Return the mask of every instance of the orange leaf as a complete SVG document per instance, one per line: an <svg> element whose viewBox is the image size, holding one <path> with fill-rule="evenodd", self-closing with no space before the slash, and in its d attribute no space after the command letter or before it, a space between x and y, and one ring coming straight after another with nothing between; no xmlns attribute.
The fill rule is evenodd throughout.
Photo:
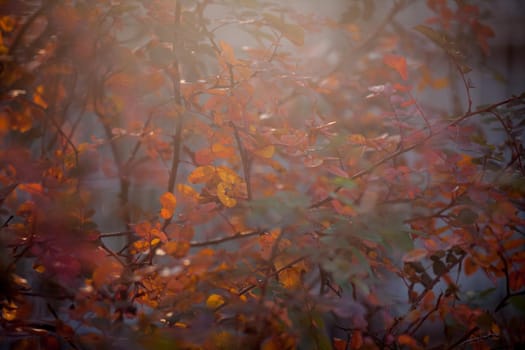
<svg viewBox="0 0 525 350"><path fill-rule="evenodd" d="M301 282L302 271L296 268L292 267L287 269L286 269L279 273L279 280L282 285L286 288L291 289L295 288L299 286Z"/></svg>
<svg viewBox="0 0 525 350"><path fill-rule="evenodd" d="M177 200L176 202L176 197L170 192L165 192L160 198L160 202L162 207L161 210L160 215L163 219L167 219L173 216L176 206Z"/></svg>
<svg viewBox="0 0 525 350"><path fill-rule="evenodd" d="M352 134L348 136L348 140L351 144L360 145L365 145L366 143L366 139L363 135L359 134Z"/></svg>
<svg viewBox="0 0 525 350"><path fill-rule="evenodd" d="M157 238L152 239L151 244L153 245L157 243L158 243L159 238L161 242L167 242L168 238L166 234L161 230L158 228L152 228L150 232L150 235L153 237L157 237ZM157 240L156 242L154 241Z"/></svg>
<svg viewBox="0 0 525 350"><path fill-rule="evenodd" d="M269 145L259 149L255 150L254 153L259 156L263 158L271 158L273 155L275 151L275 146L273 145Z"/></svg>
<svg viewBox="0 0 525 350"><path fill-rule="evenodd" d="M42 85L39 85L36 89L36 91L33 97L33 102L37 105L45 109L49 106L48 105L42 97L42 95L44 91L44 89Z"/></svg>
<svg viewBox="0 0 525 350"><path fill-rule="evenodd" d="M422 304L424 308L428 310L432 308L435 299L435 295L433 291L431 290L427 292L426 292L422 300Z"/></svg>
<svg viewBox="0 0 525 350"><path fill-rule="evenodd" d="M478 270L478 266L471 257L466 257L464 260L463 265L464 263L464 270L466 275L469 276L476 272Z"/></svg>
<svg viewBox="0 0 525 350"><path fill-rule="evenodd" d="M394 69L399 73L403 80L408 80L407 66L405 58L401 56L395 55L385 55L383 59L383 62L390 67Z"/></svg>
<svg viewBox="0 0 525 350"><path fill-rule="evenodd" d="M123 270L123 266L117 262L113 260L109 260L104 262L94 270L92 278L93 282L96 287L101 287L109 284L119 278Z"/></svg>
<svg viewBox="0 0 525 350"><path fill-rule="evenodd" d="M169 241L162 246L162 249L168 254L173 256L177 258L181 258L185 256L189 250L190 246L188 242L174 241Z"/></svg>
<svg viewBox="0 0 525 350"><path fill-rule="evenodd" d="M209 149L206 148L198 150L195 153L195 161L197 165L201 165L204 166L209 164L213 162L214 158L214 155Z"/></svg>
<svg viewBox="0 0 525 350"><path fill-rule="evenodd" d="M216 157L220 157L224 158L231 157L234 153L234 149L230 147L227 147L221 143L214 143L212 146L212 151Z"/></svg>
<svg viewBox="0 0 525 350"><path fill-rule="evenodd" d="M5 32L10 32L14 29L15 25L15 21L12 17L8 16L4 16L0 18L0 28Z"/></svg>
<svg viewBox="0 0 525 350"><path fill-rule="evenodd" d="M188 177L188 181L192 183L205 183L212 179L215 173L215 170L213 166L205 165L207 166L200 166L196 168L192 171Z"/></svg>
<svg viewBox="0 0 525 350"><path fill-rule="evenodd" d="M420 347L415 339L410 336L406 334L402 334L398 336L398 343L401 345L407 345L409 348L414 349L420 349Z"/></svg>
<svg viewBox="0 0 525 350"><path fill-rule="evenodd" d="M233 65L237 63L234 52L233 48L227 43L221 40L219 44L222 50L221 55L227 63Z"/></svg>
<svg viewBox="0 0 525 350"><path fill-rule="evenodd" d="M219 307L225 303L225 302L224 298L220 295L216 294L212 294L207 298L206 302L206 306L211 309L215 309Z"/></svg>
<svg viewBox="0 0 525 350"><path fill-rule="evenodd" d="M43 191L42 185L37 183L26 183L24 184L20 184L18 187L19 189L24 191L28 193L35 194L41 194Z"/></svg>
<svg viewBox="0 0 525 350"><path fill-rule="evenodd" d="M197 201L200 197L199 193L194 190L191 186L184 184L177 184L177 189L179 192L179 193L188 198L194 201Z"/></svg>
<svg viewBox="0 0 525 350"><path fill-rule="evenodd" d="M358 330L354 330L352 333L350 345L351 350L352 349L360 349L363 345L363 341L362 332Z"/></svg>

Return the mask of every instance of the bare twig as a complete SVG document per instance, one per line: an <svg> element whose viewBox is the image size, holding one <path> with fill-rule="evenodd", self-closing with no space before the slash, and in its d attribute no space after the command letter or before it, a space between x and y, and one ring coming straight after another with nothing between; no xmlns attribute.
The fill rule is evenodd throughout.
<svg viewBox="0 0 525 350"><path fill-rule="evenodd" d="M251 236L261 235L264 231L260 230L256 230L256 231L241 232L234 235L218 238L213 239L205 241L196 241L190 242L190 247L201 247L220 244L226 242L239 239L242 238L253 237Z"/></svg>

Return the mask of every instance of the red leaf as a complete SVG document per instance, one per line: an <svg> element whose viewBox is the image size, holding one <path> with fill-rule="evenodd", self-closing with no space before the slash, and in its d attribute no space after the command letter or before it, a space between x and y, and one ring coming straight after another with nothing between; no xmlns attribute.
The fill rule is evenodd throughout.
<svg viewBox="0 0 525 350"><path fill-rule="evenodd" d="M401 345L405 345L409 347L411 349L419 349L421 348L418 344L416 340L409 335L407 334L402 334L398 336L398 343Z"/></svg>
<svg viewBox="0 0 525 350"><path fill-rule="evenodd" d="M383 59L383 62L390 67L394 69L399 73L403 80L408 80L407 66L405 58L401 56L393 55L385 55Z"/></svg>

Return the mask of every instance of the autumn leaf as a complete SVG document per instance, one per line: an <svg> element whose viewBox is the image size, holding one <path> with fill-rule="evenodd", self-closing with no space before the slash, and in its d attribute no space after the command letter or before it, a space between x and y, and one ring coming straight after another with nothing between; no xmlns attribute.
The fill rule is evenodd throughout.
<svg viewBox="0 0 525 350"><path fill-rule="evenodd" d="M140 222L133 227L137 235L145 239L147 245L154 245L153 239L160 241L167 242L167 236L161 229L160 223L156 222L153 226L150 222L144 221Z"/></svg>
<svg viewBox="0 0 525 350"><path fill-rule="evenodd" d="M165 243L162 247L162 250L166 252L166 254L172 255L173 256L177 258L181 258L187 255L188 252L190 248L190 243L181 241L177 241L173 240L175 241L170 241Z"/></svg>
<svg viewBox="0 0 525 350"><path fill-rule="evenodd" d="M192 171L188 177L188 181L195 184L198 183L205 183L212 179L215 174L215 168L212 166L207 165L205 166L200 166L196 168Z"/></svg>
<svg viewBox="0 0 525 350"><path fill-rule="evenodd" d="M291 266L287 267L286 260L281 258L275 260L275 268L278 270L283 270L278 274L279 281L285 288L289 289L293 289L299 287L302 283L302 279L303 275L306 270L306 266L303 260ZM281 251L284 247L280 243L280 247ZM284 243L289 240L283 240L280 242Z"/></svg>
<svg viewBox="0 0 525 350"><path fill-rule="evenodd" d="M164 219L168 219L172 217L174 213L176 206L177 200L176 202L176 197L170 192L165 192L160 198L161 207L160 216Z"/></svg>
<svg viewBox="0 0 525 350"><path fill-rule="evenodd" d="M49 106L48 105L43 98L42 93L43 95L44 89L45 88L41 85L39 85L36 89L35 94L34 92L33 100L35 104L45 109Z"/></svg>
<svg viewBox="0 0 525 350"><path fill-rule="evenodd" d="M354 330L352 333L350 344L350 348L353 349L360 349L363 345L363 339L362 332L359 330Z"/></svg>
<svg viewBox="0 0 525 350"><path fill-rule="evenodd" d="M259 149L257 149L253 152L260 157L265 158L272 158L273 155L275 151L275 146L273 145L269 145Z"/></svg>
<svg viewBox="0 0 525 350"><path fill-rule="evenodd" d="M464 266L464 271L467 276L469 276L473 274L478 270L478 266L471 257L466 257L464 260L463 264Z"/></svg>
<svg viewBox="0 0 525 350"><path fill-rule="evenodd" d="M10 32L14 29L16 21L10 16L3 16L1 17L0 18L0 29L1 29L5 32Z"/></svg>
<svg viewBox="0 0 525 350"><path fill-rule="evenodd" d="M414 338L407 334L402 334L398 336L398 343L401 345L405 345L409 347L411 349L417 350L418 349L422 349Z"/></svg>
<svg viewBox="0 0 525 350"><path fill-rule="evenodd" d="M383 62L388 66L394 69L399 73L403 80L408 80L407 66L405 58L401 56L395 55L385 55L383 58Z"/></svg>
<svg viewBox="0 0 525 350"><path fill-rule="evenodd" d="M225 302L224 298L220 295L216 294L212 294L207 298L206 302L206 306L210 309L215 309L223 305Z"/></svg>
<svg viewBox="0 0 525 350"><path fill-rule="evenodd" d="M241 178L236 172L229 168L224 166L220 166L216 168L217 174L221 181L222 181L229 184L234 184L242 180L241 179Z"/></svg>
<svg viewBox="0 0 525 350"><path fill-rule="evenodd" d="M96 288L100 288L111 283L116 280L120 277L123 270L123 266L119 263L113 260L109 260L102 263L95 269L93 273L92 280Z"/></svg>
<svg viewBox="0 0 525 350"><path fill-rule="evenodd" d="M184 184L177 184L177 189L179 193L195 202L199 200L200 196L199 193L194 190L191 186Z"/></svg>
<svg viewBox="0 0 525 350"><path fill-rule="evenodd" d="M221 143L214 143L212 146L212 151L215 157L227 158L233 156L235 151L232 147L228 147Z"/></svg>
<svg viewBox="0 0 525 350"><path fill-rule="evenodd" d="M228 183L222 182L217 185L217 196L223 205L229 208L234 207L237 203L236 199L229 196L233 189L233 186Z"/></svg>
<svg viewBox="0 0 525 350"><path fill-rule="evenodd" d="M234 51L231 45L230 45L224 41L220 40L219 43L222 51L220 55L224 58L225 62L231 65L236 65L237 61L235 57Z"/></svg>

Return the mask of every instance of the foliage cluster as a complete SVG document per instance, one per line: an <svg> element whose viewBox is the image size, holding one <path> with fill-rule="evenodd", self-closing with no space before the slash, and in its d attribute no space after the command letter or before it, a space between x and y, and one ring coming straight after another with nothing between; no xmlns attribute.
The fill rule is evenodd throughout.
<svg viewBox="0 0 525 350"><path fill-rule="evenodd" d="M426 0L427 14L415 27L405 27L398 17L419 1L350 1L340 20L295 11L285 2L265 0L127 1L87 0L1 1L0 21L0 190L1 220L0 342L10 349L116 349L355 349L488 348L517 346L525 342L524 161L524 95L474 107L470 74L490 59L489 39L496 34L485 20L488 8L478 0ZM455 106L425 104L440 89L461 96ZM328 32L341 43L337 52L316 53ZM236 31L249 46L242 47L223 34ZM106 232L108 215L119 231Z"/></svg>

